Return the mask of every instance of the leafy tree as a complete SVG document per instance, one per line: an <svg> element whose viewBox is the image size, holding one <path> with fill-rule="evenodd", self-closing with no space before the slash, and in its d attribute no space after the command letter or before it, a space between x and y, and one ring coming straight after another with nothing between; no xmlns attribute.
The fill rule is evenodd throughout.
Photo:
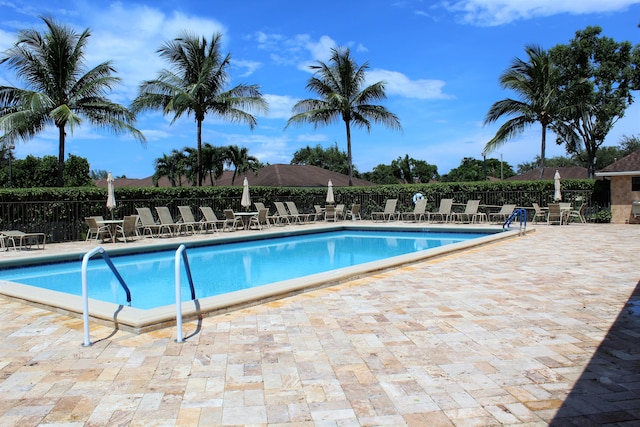
<svg viewBox="0 0 640 427"><path fill-rule="evenodd" d="M95 126L112 130L117 134L129 133L139 140L144 141L142 133L133 127L136 116L125 107L109 100L104 96L121 80L112 75L116 70L108 60L85 72L83 65L85 48L91 33L88 29L79 34L67 27L59 24L50 18L42 18L48 30L42 34L32 29L20 31L17 41L0 60L0 64L7 64L25 84L26 89L0 85L0 129L4 134L2 139L7 142L31 139L51 124L58 129L59 141L59 150L56 170L57 176L56 182L61 188L64 184L65 149L67 127L71 132L85 120Z"/></svg>
<svg viewBox="0 0 640 427"><path fill-rule="evenodd" d="M248 154L248 148L244 147L241 148L236 145L232 145L227 148L227 164L234 167L234 170L231 183L233 186L236 176L239 174L243 174L250 170L254 172L257 170L257 165L258 159L255 157Z"/></svg>
<svg viewBox="0 0 640 427"><path fill-rule="evenodd" d="M464 158L461 162L460 166L451 170L448 174L441 176L441 181L446 182L460 182L483 181L485 178L485 169L486 171L486 176L500 177L507 178L516 175L512 168L507 162L503 162L498 159L493 159L479 160L472 158Z"/></svg>
<svg viewBox="0 0 640 427"><path fill-rule="evenodd" d="M418 161L406 155L404 158L400 157L392 162L390 166L394 169L394 174L399 181L403 183L412 183L421 182L425 183L438 178L437 166L429 164L422 160Z"/></svg>
<svg viewBox="0 0 640 427"><path fill-rule="evenodd" d="M314 74L307 83L307 89L318 94L321 99L307 99L299 101L295 104L292 111L294 115L289 119L286 127L292 124L311 123L316 127L328 125L340 119L344 121L346 132L349 185L353 186L353 166L351 136L351 124L370 130L371 122L383 124L393 129L402 129L397 115L389 112L385 107L371 103L386 99L385 88L385 83L381 81L365 87L366 71L369 67L367 62L360 66L351 58L349 49L339 48L332 50L332 54L328 64L321 62L310 67Z"/></svg>
<svg viewBox="0 0 640 427"><path fill-rule="evenodd" d="M633 135L631 136L623 135L620 140L620 148L622 152L622 157L633 153L640 150L640 136Z"/></svg>
<svg viewBox="0 0 640 427"><path fill-rule="evenodd" d="M505 89L511 90L518 95L518 99L508 98L494 103L490 108L485 119L485 124L492 123L504 116L514 116L501 126L494 137L485 145L484 152L489 153L524 131L526 127L535 123L539 123L541 127L541 144L540 165L541 171L545 167L546 133L550 125L554 124L563 109L559 101L558 70L552 62L550 54L539 46L532 45L524 47L528 57L527 61L518 58L514 59L511 65L500 77L500 85ZM562 123L557 126L562 128Z"/></svg>
<svg viewBox="0 0 640 427"><path fill-rule="evenodd" d="M348 156L346 152L339 150L338 146L336 141L335 145L325 149L319 144L314 147L307 146L295 152L290 164L295 165L310 165L319 167L324 169L343 174L348 175L349 169ZM358 176L358 172L354 168L354 176Z"/></svg>
<svg viewBox="0 0 640 427"><path fill-rule="evenodd" d="M56 179L58 165L56 156L44 156L42 159L28 154L25 159L17 159L12 162L12 184L14 188L58 187ZM90 176L88 159L72 155L69 155L69 157L65 162L65 187L92 186L94 182ZM5 169L3 168L0 175L4 175Z"/></svg>
<svg viewBox="0 0 640 427"><path fill-rule="evenodd" d="M412 168L412 172L414 179L421 183L427 183L433 180L439 180L440 176L438 173L437 166L430 164L425 161L421 160L413 160Z"/></svg>
<svg viewBox="0 0 640 427"><path fill-rule="evenodd" d="M406 155L403 157L398 157L398 159L392 161L390 165L378 164L373 170L362 175L364 179L379 184L417 183L415 182L426 183L432 180L437 180L439 177L437 170L437 166L429 164L421 160L416 160Z"/></svg>
<svg viewBox="0 0 640 427"><path fill-rule="evenodd" d="M136 112L160 109L166 114L174 114L173 123L184 114L193 115L197 125L197 161L196 166L197 176L196 181L198 186L202 185L203 175L202 160L202 125L206 116L211 114L235 123L247 123L252 131L257 123L257 119L244 109L267 111L267 105L258 86L240 84L226 91L229 80L228 68L231 60L230 53L223 57L220 52L221 34L214 34L210 41L185 33L184 35L162 45L158 51L161 57L171 64L172 70L162 69L155 80L146 81L141 84L138 95L132 105L132 110Z"/></svg>
<svg viewBox="0 0 640 427"><path fill-rule="evenodd" d="M548 158L545 162L547 167L551 168L566 167L576 166L580 166L583 164L574 157L554 156L556 157ZM517 173L522 174L528 171L533 170L538 168L539 162L539 158L537 155L533 162L527 162L517 165Z"/></svg>
<svg viewBox="0 0 640 427"><path fill-rule="evenodd" d="M396 175L396 171L394 167L390 165L380 164L373 168L371 172L366 172L362 174L363 178L371 182L382 185L391 184L398 184L398 179Z"/></svg>
<svg viewBox="0 0 640 427"><path fill-rule="evenodd" d="M93 181L90 176L90 167L88 159L70 154L65 162L65 171L64 179L66 188L67 187L93 186Z"/></svg>
<svg viewBox="0 0 640 427"><path fill-rule="evenodd" d="M89 174L90 178L93 180L106 179L108 175L108 171L106 170L96 169L98 170L91 170Z"/></svg>
<svg viewBox="0 0 640 427"><path fill-rule="evenodd" d="M551 50L551 54L560 71L564 102L572 108L563 110L562 121L565 126L556 130L559 143L564 143L568 152L578 154L583 150L590 178L594 176L596 153L615 123L624 115L626 109L633 99L631 93L634 83L639 79L637 68L640 63L640 47L634 49L629 41L619 43L612 39L601 35L602 29L596 26L578 32L568 45L558 45Z"/></svg>

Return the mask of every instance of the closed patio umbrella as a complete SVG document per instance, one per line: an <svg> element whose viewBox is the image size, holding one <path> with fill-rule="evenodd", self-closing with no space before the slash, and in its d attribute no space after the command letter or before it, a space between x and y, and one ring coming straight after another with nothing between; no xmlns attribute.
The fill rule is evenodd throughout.
<svg viewBox="0 0 640 427"><path fill-rule="evenodd" d="M334 204L335 202L333 191L333 185L331 180L329 180L328 183L328 190L326 198L326 203L329 204Z"/></svg>
<svg viewBox="0 0 640 427"><path fill-rule="evenodd" d="M561 189L560 180L561 178L559 173L557 169L554 176L554 190L555 188L554 197L554 201L558 202L558 201L562 200Z"/></svg>
<svg viewBox="0 0 640 427"><path fill-rule="evenodd" d="M110 210L111 214L112 219L113 217L113 210L116 206L116 202L114 188L114 179L111 172L109 172L107 178L107 183L108 195L106 205L106 207Z"/></svg>
<svg viewBox="0 0 640 427"><path fill-rule="evenodd" d="M249 185L248 180L245 176L243 184L243 191L242 195L241 204L245 209L248 209L251 205L251 203L249 191Z"/></svg>

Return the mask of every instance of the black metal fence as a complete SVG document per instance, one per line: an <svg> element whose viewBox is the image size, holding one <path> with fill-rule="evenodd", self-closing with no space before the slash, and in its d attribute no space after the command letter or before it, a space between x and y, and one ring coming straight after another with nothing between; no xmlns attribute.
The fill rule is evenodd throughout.
<svg viewBox="0 0 640 427"><path fill-rule="evenodd" d="M117 200L117 207L111 212L106 207L106 200L58 201L46 202L40 201L8 202L0 201L0 230L17 230L46 233L48 242L78 241L84 239L87 228L84 220L85 216L102 215L106 218L121 218L126 215L136 214L136 207L150 207L153 211L156 206L168 206L175 218L178 218L178 206L190 206L198 219L200 206L211 206L217 214L228 208L241 211L240 198L189 198ZM428 211L436 210L441 198L453 198L456 203L463 203L471 199L480 200L483 205L498 207L506 203L513 203L521 207L531 207L534 202L544 206L553 201L553 194L547 191L459 191L428 198ZM369 190L363 193L351 194L348 200L341 200L340 192L336 192L336 203L343 203L348 206L356 203L360 204L363 218L369 217L371 212L382 210L389 193L385 193ZM584 201L592 213L607 207L603 203L592 199L593 194L592 190L565 190L563 194L563 200L577 205ZM311 196L300 196L300 200L289 197L285 200L293 200L302 212L314 212L314 204L325 205L325 194L319 194ZM400 191L394 197L398 197L398 211L407 212L413 209L413 193ZM254 200L260 200L273 209L272 205L273 201L285 201L276 197L269 200L251 195Z"/></svg>

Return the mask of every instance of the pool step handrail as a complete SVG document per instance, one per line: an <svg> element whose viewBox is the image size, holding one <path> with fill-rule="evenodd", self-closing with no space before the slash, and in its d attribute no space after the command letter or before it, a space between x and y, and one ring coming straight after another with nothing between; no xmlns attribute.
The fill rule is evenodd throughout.
<svg viewBox="0 0 640 427"><path fill-rule="evenodd" d="M522 208L517 208L513 210L513 211L505 221L502 226L503 230L509 228L514 219L519 218L520 226L519 231L522 232L526 231L527 215L526 209Z"/></svg>
<svg viewBox="0 0 640 427"><path fill-rule="evenodd" d="M177 335L176 342L184 342L182 331L182 309L181 286L181 275L180 260L182 257L190 287L192 301L196 299L194 286L185 245L183 244L177 248L175 255L175 266L174 270L175 274L175 284L176 306L176 321Z"/></svg>
<svg viewBox="0 0 640 427"><path fill-rule="evenodd" d="M121 276L105 250L100 246L98 246L83 256L81 272L82 282L83 315L84 327L84 346L90 346L91 344L89 334L89 323L88 300L88 271L87 273L88 262L93 256L99 253L116 277L126 293L126 299L129 307L131 304L131 294L129 289L124 280Z"/></svg>

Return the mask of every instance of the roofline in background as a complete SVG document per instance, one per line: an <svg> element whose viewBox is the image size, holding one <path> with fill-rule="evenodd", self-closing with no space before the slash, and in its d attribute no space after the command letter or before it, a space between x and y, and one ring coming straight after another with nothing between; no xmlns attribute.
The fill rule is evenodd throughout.
<svg viewBox="0 0 640 427"><path fill-rule="evenodd" d="M621 172L595 172L595 176L600 176L604 177L613 176L629 176L633 175L640 176L640 171L625 171Z"/></svg>

